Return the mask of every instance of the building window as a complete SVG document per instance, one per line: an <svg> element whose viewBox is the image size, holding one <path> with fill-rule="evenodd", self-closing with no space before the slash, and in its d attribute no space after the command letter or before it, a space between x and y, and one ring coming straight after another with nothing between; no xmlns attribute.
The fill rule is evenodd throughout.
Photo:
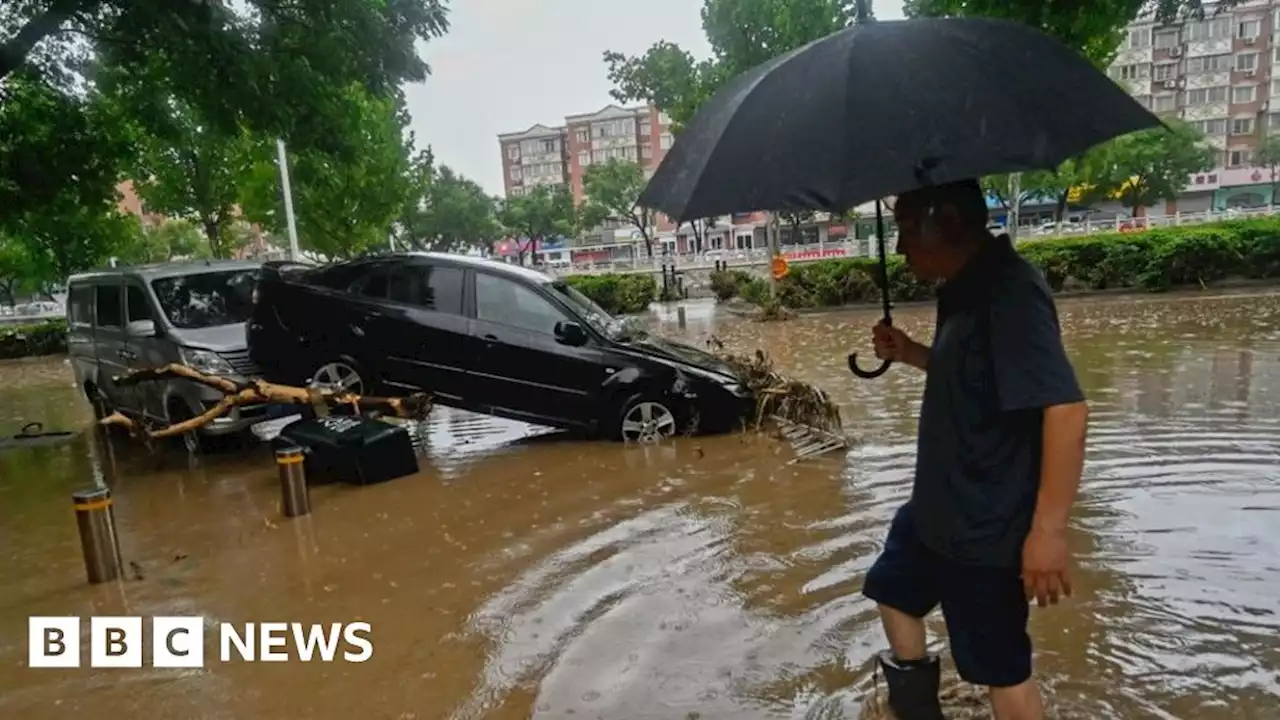
<svg viewBox="0 0 1280 720"><path fill-rule="evenodd" d="M542 143L542 151L545 153L553 153L559 151L558 141L554 140L544 140Z"/></svg>
<svg viewBox="0 0 1280 720"><path fill-rule="evenodd" d="M1111 71L1112 78L1121 80L1138 80L1150 77L1151 65L1146 63L1115 66Z"/></svg>
<svg viewBox="0 0 1280 720"><path fill-rule="evenodd" d="M1177 63L1156 64L1153 69L1153 80L1158 81L1164 81L1174 79L1177 74Z"/></svg>
<svg viewBox="0 0 1280 720"><path fill-rule="evenodd" d="M1232 118L1231 129L1231 135L1242 135L1251 134L1254 129L1254 119L1250 117Z"/></svg>
<svg viewBox="0 0 1280 720"><path fill-rule="evenodd" d="M668 125L671 123L671 119L669 115L664 111L660 111L659 116L659 120L660 124L664 125Z"/></svg>
<svg viewBox="0 0 1280 720"><path fill-rule="evenodd" d="M1248 166L1251 162L1252 158L1252 151L1246 148L1238 148L1227 151L1227 166L1233 168Z"/></svg>
<svg viewBox="0 0 1280 720"><path fill-rule="evenodd" d="M1129 30L1128 35L1127 44L1130 49L1148 48L1151 44L1151 28L1139 28Z"/></svg>
<svg viewBox="0 0 1280 720"><path fill-rule="evenodd" d="M1190 122L1190 125L1203 135L1208 136L1220 136L1226 134L1227 120L1224 118L1218 118Z"/></svg>
<svg viewBox="0 0 1280 720"><path fill-rule="evenodd" d="M584 144L590 142L589 129L583 128L576 130L575 134L576 142L580 144Z"/></svg>
<svg viewBox="0 0 1280 720"><path fill-rule="evenodd" d="M1256 86L1240 86L1232 88L1231 102L1237 104L1254 102L1256 97Z"/></svg>
<svg viewBox="0 0 1280 720"><path fill-rule="evenodd" d="M1245 53L1235 56L1235 69L1238 71L1254 71L1257 67L1258 53Z"/></svg>
<svg viewBox="0 0 1280 720"><path fill-rule="evenodd" d="M1201 56L1187 59L1187 73L1214 72L1221 72L1229 70L1233 64L1233 60L1230 55L1222 54L1223 55Z"/></svg>
<svg viewBox="0 0 1280 720"><path fill-rule="evenodd" d="M1158 95L1153 98L1153 105L1151 109L1155 112L1169 112L1177 110L1177 96L1174 94Z"/></svg>
<svg viewBox="0 0 1280 720"><path fill-rule="evenodd" d="M1186 105L1192 107L1201 106L1214 103L1222 103L1227 101L1227 87L1219 87L1201 88L1193 89L1188 91Z"/></svg>
<svg viewBox="0 0 1280 720"><path fill-rule="evenodd" d="M1269 133L1274 133L1280 130L1280 112L1274 112L1267 115L1266 125Z"/></svg>
<svg viewBox="0 0 1280 720"><path fill-rule="evenodd" d="M514 144L507 146L506 151L507 157L512 160L517 160L520 156L519 146Z"/></svg>
<svg viewBox="0 0 1280 720"><path fill-rule="evenodd" d="M522 167L517 165L518 166L512 166L509 173L510 179L515 182L520 182L523 178Z"/></svg>
<svg viewBox="0 0 1280 720"><path fill-rule="evenodd" d="M1146 94L1142 95L1134 95L1135 102L1136 101L1145 108L1149 110L1151 109L1151 96Z"/></svg>
<svg viewBox="0 0 1280 720"><path fill-rule="evenodd" d="M651 134L651 124L647 121L642 121L639 126L639 135L642 137L649 137Z"/></svg>
<svg viewBox="0 0 1280 720"><path fill-rule="evenodd" d="M1153 44L1155 48L1166 49L1177 47L1180 43L1180 33L1176 30L1155 32Z"/></svg>
<svg viewBox="0 0 1280 720"><path fill-rule="evenodd" d="M591 155L589 151L580 151L578 154L578 163L580 167L587 167L591 165Z"/></svg>
<svg viewBox="0 0 1280 720"><path fill-rule="evenodd" d="M640 146L640 155L642 159L651 159L652 155L652 146L649 144L645 144Z"/></svg>
<svg viewBox="0 0 1280 720"><path fill-rule="evenodd" d="M1239 22L1237 26L1237 37L1243 39L1252 39L1257 38L1260 34L1261 22L1257 19L1250 19Z"/></svg>
<svg viewBox="0 0 1280 720"><path fill-rule="evenodd" d="M660 148L663 150L669 150L673 143L673 136L669 133L663 133L660 137Z"/></svg>
<svg viewBox="0 0 1280 720"><path fill-rule="evenodd" d="M1194 23L1189 25L1189 40L1194 41L1201 41L1230 38L1233 29L1232 20L1228 17L1210 19Z"/></svg>

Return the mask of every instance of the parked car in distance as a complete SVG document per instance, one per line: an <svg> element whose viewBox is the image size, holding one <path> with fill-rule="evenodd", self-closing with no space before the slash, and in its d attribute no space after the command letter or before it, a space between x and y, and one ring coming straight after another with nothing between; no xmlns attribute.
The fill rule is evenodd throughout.
<svg viewBox="0 0 1280 720"><path fill-rule="evenodd" d="M408 253L382 256L311 269L266 264L259 282L249 334L250 356L270 380L293 384L315 383L364 393L426 391L442 404L476 412L631 441L650 441L695 428L700 432L731 431L755 406L751 393L729 367L707 352L629 328L566 283L529 269L478 258L438 253Z"/></svg>
<svg viewBox="0 0 1280 720"><path fill-rule="evenodd" d="M261 263L245 261L204 261L115 268L71 276L67 304L68 350L76 381L100 418L117 408L159 424L171 424L200 415L223 398L222 393L184 379L150 381L131 386L118 386L112 378L131 370L180 363L206 373L241 379L257 375L247 350L246 325L252 306L251 297ZM263 405L237 407L204 427L201 434L217 436L237 432L262 419L266 409ZM181 438L189 450L199 450L199 435L190 432Z"/></svg>

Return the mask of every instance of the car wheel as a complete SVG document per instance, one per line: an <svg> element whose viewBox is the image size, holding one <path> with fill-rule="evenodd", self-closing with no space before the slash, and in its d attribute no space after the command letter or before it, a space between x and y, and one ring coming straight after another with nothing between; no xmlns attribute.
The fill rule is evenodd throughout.
<svg viewBox="0 0 1280 720"><path fill-rule="evenodd" d="M172 438L174 447L184 450L190 454L195 455L200 454L203 449L202 438L197 430L192 430ZM190 419L194 416L184 402L175 401L170 403L167 415L169 424L173 425Z"/></svg>
<svg viewBox="0 0 1280 720"><path fill-rule="evenodd" d="M99 421L111 415L114 410L113 409L110 402L102 392L94 384L86 384L84 390L86 398L91 406L95 421Z"/></svg>
<svg viewBox="0 0 1280 720"><path fill-rule="evenodd" d="M651 394L637 394L629 398L623 405L617 421L615 436L625 442L648 444L656 443L675 435L679 427L676 415L669 402Z"/></svg>
<svg viewBox="0 0 1280 720"><path fill-rule="evenodd" d="M353 360L349 358L340 358L321 365L312 375L309 382L311 386L336 392L346 391L361 395L365 394L368 384L361 367Z"/></svg>

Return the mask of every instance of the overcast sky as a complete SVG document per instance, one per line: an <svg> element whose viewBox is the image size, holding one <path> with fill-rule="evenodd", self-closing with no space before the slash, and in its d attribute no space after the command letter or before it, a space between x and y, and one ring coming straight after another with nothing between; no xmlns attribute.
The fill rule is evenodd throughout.
<svg viewBox="0 0 1280 720"><path fill-rule="evenodd" d="M677 43L701 59L710 53L701 29L700 0L451 0L450 34L427 45L424 54L434 73L425 83L408 87L408 101L418 145L432 145L436 160L479 182L490 194L501 195L503 186L497 134L521 131L535 124L559 125L566 115L593 112L612 102L603 54L607 49L637 55L659 40ZM874 11L881 20L902 17L902 0L874 0Z"/></svg>

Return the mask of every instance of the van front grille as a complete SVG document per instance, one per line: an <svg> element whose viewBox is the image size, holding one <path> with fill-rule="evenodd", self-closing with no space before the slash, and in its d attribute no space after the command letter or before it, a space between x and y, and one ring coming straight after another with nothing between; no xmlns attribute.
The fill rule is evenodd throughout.
<svg viewBox="0 0 1280 720"><path fill-rule="evenodd" d="M236 373L242 376L249 377L255 377L261 375L261 370L251 359L248 350L242 351L219 353L231 366Z"/></svg>

